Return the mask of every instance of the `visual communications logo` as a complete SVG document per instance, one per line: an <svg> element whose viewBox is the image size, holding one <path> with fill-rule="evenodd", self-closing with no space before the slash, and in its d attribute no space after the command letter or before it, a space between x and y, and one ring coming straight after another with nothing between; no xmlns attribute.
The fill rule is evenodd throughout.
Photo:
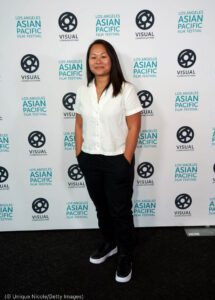
<svg viewBox="0 0 215 300"><path fill-rule="evenodd" d="M134 58L133 61L133 78L145 78L156 77L157 75L157 58L155 57L142 57L144 58L138 57L140 58Z"/></svg>
<svg viewBox="0 0 215 300"><path fill-rule="evenodd" d="M64 132L64 150L75 150L75 133L73 132Z"/></svg>
<svg viewBox="0 0 215 300"><path fill-rule="evenodd" d="M192 128L188 126L183 126L179 128L176 135L179 142L183 144L177 145L176 146L176 150L179 151L194 151L194 146L191 144L189 143L193 140L194 136L194 132Z"/></svg>
<svg viewBox="0 0 215 300"><path fill-rule="evenodd" d="M35 214L33 215L32 216L32 221L49 221L49 217L46 213L49 207L49 204L47 200L43 198L38 198L34 200L32 204L32 210L33 210Z"/></svg>
<svg viewBox="0 0 215 300"><path fill-rule="evenodd" d="M175 95L175 111L198 111L199 107L199 95L198 91L195 91L191 92L176 92Z"/></svg>
<svg viewBox="0 0 215 300"><path fill-rule="evenodd" d="M64 118L65 119L74 119L76 114L75 114L74 110L74 106L76 102L76 94L72 92L70 92L64 95L62 100L64 108L67 110L63 112Z"/></svg>
<svg viewBox="0 0 215 300"><path fill-rule="evenodd" d="M29 152L31 156L40 156L47 155L47 151L43 148L44 149L40 149L45 145L46 141L46 138L44 134L42 132L38 131L33 131L29 134L28 139L28 141L31 146L37 149L30 149Z"/></svg>
<svg viewBox="0 0 215 300"><path fill-rule="evenodd" d="M214 177L212 179L212 183L215 183L215 162L213 166Z"/></svg>
<svg viewBox="0 0 215 300"><path fill-rule="evenodd" d="M156 200L154 199L146 199L144 200L135 200L133 206L133 216L136 217L152 217L156 215Z"/></svg>
<svg viewBox="0 0 215 300"><path fill-rule="evenodd" d="M89 211L88 202L86 201L74 202L72 201L67 203L66 211L66 215L67 219L80 218L88 218L88 209Z"/></svg>
<svg viewBox="0 0 215 300"><path fill-rule="evenodd" d="M187 33L202 32L204 16L204 14L203 10L199 10L201 11L180 11L178 14L178 33Z"/></svg>
<svg viewBox="0 0 215 300"><path fill-rule="evenodd" d="M157 129L148 129L146 130L142 130L139 135L138 139L137 148L153 148L157 147L158 134Z"/></svg>
<svg viewBox="0 0 215 300"><path fill-rule="evenodd" d="M192 202L192 200L191 196L185 193L178 195L175 200L175 205L178 209L178 210L174 212L175 217L180 217L191 216L191 211L187 209L191 206Z"/></svg>
<svg viewBox="0 0 215 300"><path fill-rule="evenodd" d="M57 63L59 64L58 72L59 76L59 80L81 80L83 77L83 67L82 60L61 60Z"/></svg>
<svg viewBox="0 0 215 300"><path fill-rule="evenodd" d="M29 116L33 117L42 116L46 116L47 114L47 102L45 97L43 96L39 96L37 97L23 97L22 100L22 109L24 116Z"/></svg>
<svg viewBox="0 0 215 300"><path fill-rule="evenodd" d="M179 66L186 70L177 70L177 76L180 77L193 77L196 75L194 69L189 69L195 64L196 60L196 55L194 51L190 49L183 49L179 54L177 59L178 61Z"/></svg>
<svg viewBox="0 0 215 300"><path fill-rule="evenodd" d="M9 203L0 203L0 221L12 221L13 219L13 213L14 211L13 204Z"/></svg>
<svg viewBox="0 0 215 300"><path fill-rule="evenodd" d="M78 41L79 39L77 33L74 32L77 27L78 23L78 22L77 18L75 14L70 12L64 12L59 16L58 23L59 26L62 31L66 33L62 34L59 34L59 40L62 41Z"/></svg>
<svg viewBox="0 0 215 300"><path fill-rule="evenodd" d="M40 16L17 16L15 17L16 21L16 30L17 38L31 38L29 39L36 38L41 38L42 34L41 29L41 20Z"/></svg>
<svg viewBox="0 0 215 300"><path fill-rule="evenodd" d="M213 128L212 131L212 140L211 141L213 147L215 144L215 128Z"/></svg>
<svg viewBox="0 0 215 300"><path fill-rule="evenodd" d="M198 171L198 167L197 163L184 163L182 164L175 164L175 181L178 182L192 182L197 180Z"/></svg>
<svg viewBox="0 0 215 300"><path fill-rule="evenodd" d="M9 185L6 183L5 183L8 179L9 175L8 170L2 166L0 166L0 191L9 190Z"/></svg>
<svg viewBox="0 0 215 300"><path fill-rule="evenodd" d="M21 67L24 72L29 74L31 75L27 75L23 74L21 76L21 81L24 82L32 82L40 81L40 76L37 74L32 74L35 73L39 68L39 60L35 55L31 54L26 54L28 55L24 55L21 60Z"/></svg>
<svg viewBox="0 0 215 300"><path fill-rule="evenodd" d="M9 138L8 134L0 134L0 152L9 152L10 146Z"/></svg>
<svg viewBox="0 0 215 300"><path fill-rule="evenodd" d="M215 197L211 197L210 199L209 197L209 204L208 209L209 215L215 215Z"/></svg>
<svg viewBox="0 0 215 300"><path fill-rule="evenodd" d="M147 31L153 26L155 19L154 14L149 10L141 10L136 16L136 23L137 27L142 31L138 32L135 32L136 39L153 39L154 37L154 32L152 31Z"/></svg>
<svg viewBox="0 0 215 300"><path fill-rule="evenodd" d="M96 26L95 30L96 32L96 36L100 37L109 36L107 37L114 36L119 36L120 34L120 15L118 14L106 14L102 15L96 15Z"/></svg>
<svg viewBox="0 0 215 300"><path fill-rule="evenodd" d="M153 101L153 96L149 91L145 90L142 90L137 93L137 94L140 101L141 105L143 109L141 113L141 116L145 116L144 117L148 116L152 116L154 115L153 110L149 108L152 105Z"/></svg>
<svg viewBox="0 0 215 300"><path fill-rule="evenodd" d="M29 170L29 180L30 186L48 186L52 185L53 175L53 173L52 168L32 168L30 169Z"/></svg>
<svg viewBox="0 0 215 300"><path fill-rule="evenodd" d="M71 181L68 182L68 188L85 188L85 183L83 179L83 173L79 165L78 164L74 164L70 166L67 173L68 173L68 175L71 180Z"/></svg>
<svg viewBox="0 0 215 300"><path fill-rule="evenodd" d="M150 186L154 185L154 181L151 178L154 173L154 167L151 163L147 162L143 162L139 164L137 168L137 174L143 179L137 179L137 186Z"/></svg>

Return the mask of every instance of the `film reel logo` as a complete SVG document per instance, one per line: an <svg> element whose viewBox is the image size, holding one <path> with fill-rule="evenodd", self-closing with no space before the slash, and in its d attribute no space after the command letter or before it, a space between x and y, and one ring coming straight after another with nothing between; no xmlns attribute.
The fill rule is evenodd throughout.
<svg viewBox="0 0 215 300"><path fill-rule="evenodd" d="M137 172L139 176L145 179L150 177L152 176L154 172L154 168L152 164L148 162L144 162L140 164L137 168Z"/></svg>
<svg viewBox="0 0 215 300"><path fill-rule="evenodd" d="M68 170L68 175L72 180L77 181L81 180L83 178L83 174L78 164L73 164L75 165L71 165Z"/></svg>
<svg viewBox="0 0 215 300"><path fill-rule="evenodd" d="M58 20L59 27L64 31L67 32L71 32L75 30L77 26L78 22L76 17L73 13L69 12L66 12L61 14Z"/></svg>
<svg viewBox="0 0 215 300"><path fill-rule="evenodd" d="M214 163L213 168L214 174L215 172L215 165Z"/></svg>
<svg viewBox="0 0 215 300"><path fill-rule="evenodd" d="M35 55L29 54L25 55L21 60L21 66L24 71L28 73L33 73L37 71L39 67L39 62L38 58Z"/></svg>
<svg viewBox="0 0 215 300"><path fill-rule="evenodd" d="M147 30L151 28L153 26L155 18L154 17L153 13L151 11L147 10L143 10L139 12L136 17L136 25L142 30Z"/></svg>
<svg viewBox="0 0 215 300"><path fill-rule="evenodd" d="M181 194L177 196L175 200L175 204L177 208L182 210L186 209L190 207L192 203L192 199L190 195L183 193L185 194Z"/></svg>
<svg viewBox="0 0 215 300"><path fill-rule="evenodd" d="M184 127L179 128L177 132L177 139L182 143L188 143L192 141L194 137L194 132L192 128L187 126L182 126Z"/></svg>
<svg viewBox="0 0 215 300"><path fill-rule="evenodd" d="M39 148L43 147L46 141L45 135L42 132L38 131L34 131L30 133L28 137L28 141L31 146L35 148Z"/></svg>
<svg viewBox="0 0 215 300"><path fill-rule="evenodd" d="M5 182L8 178L9 177L9 173L8 173L7 169L3 168L5 167L0 166L0 183L1 183Z"/></svg>
<svg viewBox="0 0 215 300"><path fill-rule="evenodd" d="M38 198L34 200L32 204L32 208L34 212L38 214L42 214L46 212L48 210L49 206L49 204L47 200L43 198Z"/></svg>
<svg viewBox="0 0 215 300"><path fill-rule="evenodd" d="M64 107L68 110L74 111L74 107L76 99L76 94L72 92L65 94L63 98L63 103Z"/></svg>
<svg viewBox="0 0 215 300"><path fill-rule="evenodd" d="M153 102L153 97L152 95L149 91L145 90L141 90L143 91L139 91L137 94L143 109L147 108L151 106Z"/></svg>
<svg viewBox="0 0 215 300"><path fill-rule="evenodd" d="M189 68L193 66L195 64L196 60L196 55L194 51L189 49L184 49L186 50L181 51L178 56L178 61L179 65L183 68Z"/></svg>

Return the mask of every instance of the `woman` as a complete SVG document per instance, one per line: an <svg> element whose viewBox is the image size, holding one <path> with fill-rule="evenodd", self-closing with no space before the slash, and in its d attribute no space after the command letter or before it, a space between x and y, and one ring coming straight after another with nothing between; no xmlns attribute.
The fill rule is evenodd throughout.
<svg viewBox="0 0 215 300"><path fill-rule="evenodd" d="M132 269L132 252L134 245L134 241L133 232L134 228L132 212L132 201L134 170L134 153L136 146L141 124L140 112L142 108L132 85L126 81L123 75L117 55L112 45L104 40L96 40L89 47L87 53L87 85L80 87L77 93L76 104L76 121L75 126L76 156L84 175L88 192L96 208L99 227L103 237L103 242L99 248L90 256L90 263L99 264L118 252L118 261L115 279L119 282L126 282L131 279Z"/></svg>

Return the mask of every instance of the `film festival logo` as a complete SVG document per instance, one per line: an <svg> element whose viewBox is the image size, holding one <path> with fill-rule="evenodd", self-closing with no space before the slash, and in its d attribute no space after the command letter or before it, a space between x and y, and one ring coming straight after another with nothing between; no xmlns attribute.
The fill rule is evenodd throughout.
<svg viewBox="0 0 215 300"><path fill-rule="evenodd" d="M147 31L154 25L155 19L154 14L149 10L142 10L136 15L136 19L135 19L137 27L142 31L140 32L135 32L136 39L154 39L154 32L152 31Z"/></svg>
<svg viewBox="0 0 215 300"><path fill-rule="evenodd" d="M178 210L174 212L175 217L178 217L191 216L191 212L190 210L186 210L191 206L192 202L192 200L191 196L185 193L178 195L175 200L175 205L178 209Z"/></svg>
<svg viewBox="0 0 215 300"><path fill-rule="evenodd" d="M80 219L81 218L88 218L88 211L89 209L87 200L82 202L68 202L67 204L66 211L66 215L67 219L71 219L76 218Z"/></svg>
<svg viewBox="0 0 215 300"><path fill-rule="evenodd" d="M203 10L199 10L201 11L180 11L178 14L179 18L178 19L178 33L197 33L202 32L204 15L203 14Z"/></svg>
<svg viewBox="0 0 215 300"><path fill-rule="evenodd" d="M103 15L96 15L96 36L100 37L107 36L107 37L114 36L119 36L120 34L120 15L118 14L105 14Z"/></svg>
<svg viewBox="0 0 215 300"><path fill-rule="evenodd" d="M68 111L64 111L63 113L64 117L64 119L74 119L76 114L75 114L74 110L74 106L76 102L76 94L72 92L70 92L66 94L63 97L62 101L64 108Z"/></svg>
<svg viewBox="0 0 215 300"><path fill-rule="evenodd" d="M64 150L75 150L75 133L73 132L64 132Z"/></svg>
<svg viewBox="0 0 215 300"><path fill-rule="evenodd" d="M137 97L138 96L140 102L143 109L141 112L141 116L152 116L154 115L153 110L149 108L152 105L153 101L153 96L149 91L145 90L142 90L137 93Z"/></svg>
<svg viewBox="0 0 215 300"><path fill-rule="evenodd" d="M143 162L139 164L137 168L137 174L143 179L137 179L137 186L150 186L154 185L154 181L151 178L154 173L154 167L151 163L147 162Z"/></svg>
<svg viewBox="0 0 215 300"><path fill-rule="evenodd" d="M156 213L156 200L154 199L147 199L145 200L135 200L133 206L133 213L134 217L143 217L145 216L154 217Z"/></svg>
<svg viewBox="0 0 215 300"><path fill-rule="evenodd" d="M17 38L41 38L41 20L40 16L16 16L16 28Z"/></svg>
<svg viewBox="0 0 215 300"><path fill-rule="evenodd" d="M2 204L1 202L0 207L0 221L12 221L13 219L13 210L14 212L13 204L9 203L10 204L4 204L6 203Z"/></svg>
<svg viewBox="0 0 215 300"><path fill-rule="evenodd" d="M184 163L180 164L175 164L175 182L193 182L197 180L198 171L198 167L197 163Z"/></svg>
<svg viewBox="0 0 215 300"><path fill-rule="evenodd" d="M49 219L49 217L46 213L49 207L49 204L47 200L43 198L38 198L34 200L32 204L32 210L34 211L35 215L32 215L32 221L48 221Z"/></svg>
<svg viewBox="0 0 215 300"><path fill-rule="evenodd" d="M78 41L79 39L77 33L75 33L74 32L78 25L78 21L76 15L70 12L65 12L60 15L58 20L58 24L61 30L65 32L64 34L59 34L59 40L62 41ZM71 33L72 31L73 33Z"/></svg>
<svg viewBox="0 0 215 300"><path fill-rule="evenodd" d="M69 167L68 172L67 171L69 178L73 181L69 181L68 184L68 188L85 188L85 184L83 180L82 180L84 175L79 165L78 164L74 164Z"/></svg>
<svg viewBox="0 0 215 300"><path fill-rule="evenodd" d="M153 77L153 78L157 77L157 65L158 67L157 57L137 57L133 59L133 78L149 78Z"/></svg>
<svg viewBox="0 0 215 300"><path fill-rule="evenodd" d="M34 131L29 134L28 139L29 144L34 148L37 148L35 149L30 149L29 152L31 156L42 156L47 155L47 151L44 149L39 149L41 148L45 145L46 141L46 137L45 136L42 132L38 131Z"/></svg>
<svg viewBox="0 0 215 300"><path fill-rule="evenodd" d="M194 151L194 146L191 144L189 143L193 140L194 136L194 132L192 128L188 126L183 126L179 128L176 135L179 142L183 144L177 145L176 146L176 151Z"/></svg>
<svg viewBox="0 0 215 300"><path fill-rule="evenodd" d="M194 69L189 69L195 64L196 60L196 55L194 51L190 49L185 49L180 52L177 59L179 66L186 70L177 70L177 77L192 77L196 76L195 71Z"/></svg>
<svg viewBox="0 0 215 300"><path fill-rule="evenodd" d="M215 197L211 197L210 199L209 197L209 205L208 209L209 215L215 215Z"/></svg>
<svg viewBox="0 0 215 300"><path fill-rule="evenodd" d="M199 95L198 91L185 91L181 92L176 92L175 95L175 111L198 111L199 105Z"/></svg>
<svg viewBox="0 0 215 300"><path fill-rule="evenodd" d="M0 191L7 190L9 190L10 189L8 184L6 183L4 183L8 180L9 176L8 170L2 166L0 166Z"/></svg>
<svg viewBox="0 0 215 300"><path fill-rule="evenodd" d="M9 152L10 146L10 142L8 134L0 134L0 152Z"/></svg>
<svg viewBox="0 0 215 300"><path fill-rule="evenodd" d="M26 54L28 55L23 56L21 60L21 67L23 71L29 74L30 75L21 75L22 82L32 82L40 81L40 76L37 74L32 74L35 73L39 68L39 64L40 66L39 60L35 55L31 54Z"/></svg>
<svg viewBox="0 0 215 300"><path fill-rule="evenodd" d="M52 168L31 168L29 171L29 181L31 186L45 186L52 185L53 173Z"/></svg>
<svg viewBox="0 0 215 300"><path fill-rule="evenodd" d="M30 116L34 117L41 116L46 116L47 114L47 102L45 97L43 96L39 97L22 97L22 107L23 115L27 117Z"/></svg>

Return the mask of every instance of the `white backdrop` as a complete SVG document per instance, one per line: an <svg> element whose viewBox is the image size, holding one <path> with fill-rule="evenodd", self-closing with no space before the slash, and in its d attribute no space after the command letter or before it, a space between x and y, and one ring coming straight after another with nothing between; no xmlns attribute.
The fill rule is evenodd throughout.
<svg viewBox="0 0 215 300"><path fill-rule="evenodd" d="M89 198L82 175L74 155L74 114L73 109L77 89L85 80L85 56L89 44L98 37L110 41L117 51L127 80L134 84L143 108L141 133L139 137L136 159L133 204L135 226L162 226L215 225L215 117L214 85L215 69L214 59L215 47L214 35L215 21L214 16L215 4L211 1L192 0L188 1L156 0L111 1L102 2L97 0L87 1L30 0L6 1L0 0L1 39L0 58L0 231L77 228L96 228L97 224L95 209Z"/></svg>

